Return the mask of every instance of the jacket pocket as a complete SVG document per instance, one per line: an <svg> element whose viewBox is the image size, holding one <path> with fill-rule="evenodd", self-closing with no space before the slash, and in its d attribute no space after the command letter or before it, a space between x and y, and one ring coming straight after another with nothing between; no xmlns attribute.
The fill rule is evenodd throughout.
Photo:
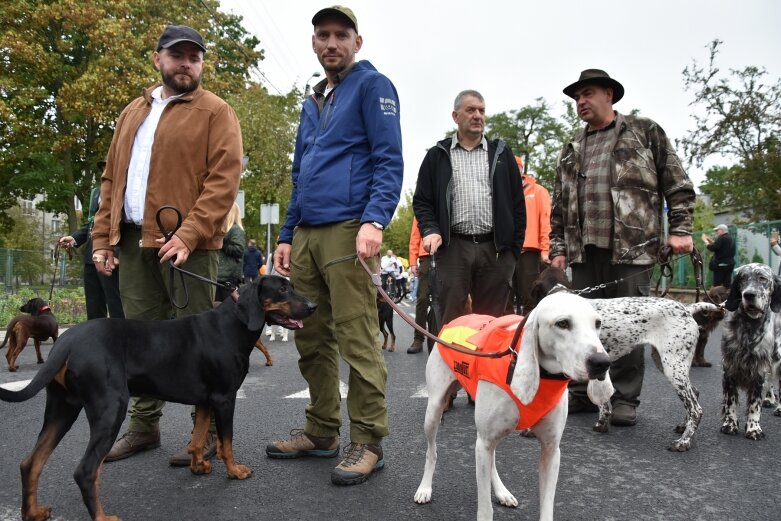
<svg viewBox="0 0 781 521"><path fill-rule="evenodd" d="M658 179L656 171L652 152L650 149L639 146L626 146L626 144L619 142L613 152L614 176L616 185L620 187L635 187L650 190L658 190Z"/></svg>

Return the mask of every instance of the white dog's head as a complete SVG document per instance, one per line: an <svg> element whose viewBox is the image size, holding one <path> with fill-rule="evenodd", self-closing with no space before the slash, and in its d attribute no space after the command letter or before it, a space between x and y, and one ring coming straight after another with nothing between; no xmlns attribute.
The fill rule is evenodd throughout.
<svg viewBox="0 0 781 521"><path fill-rule="evenodd" d="M573 294L561 292L549 295L543 299L529 316L525 326L521 347L511 386L512 391L525 404L530 403L539 388L540 366L550 373L563 373L574 381L604 380L610 365L609 359L599 339L600 317L591 305L583 298ZM600 384L600 390L594 392L597 397L607 392L604 384ZM606 384L612 387L608 378Z"/></svg>
<svg viewBox="0 0 781 521"><path fill-rule="evenodd" d="M774 312L781 312L781 279L775 277L772 271L768 266L758 263L754 263L740 266L731 285L725 305L726 309L733 312L738 310L752 320L756 320L765 316L769 308Z"/></svg>

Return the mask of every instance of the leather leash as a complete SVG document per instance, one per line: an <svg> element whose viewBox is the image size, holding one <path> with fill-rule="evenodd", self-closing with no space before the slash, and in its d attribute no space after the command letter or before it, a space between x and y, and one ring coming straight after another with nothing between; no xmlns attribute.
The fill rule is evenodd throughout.
<svg viewBox="0 0 781 521"><path fill-rule="evenodd" d="M707 300L714 305L719 305L711 299L704 287L704 277L703 273L704 269L704 265L702 255L696 247L689 253L692 263L694 272L696 293L695 298L695 303L700 301L700 290ZM658 295L660 285L662 278L672 279L672 269L671 262L672 248L669 246L665 246L660 250L659 257L659 262L661 270L660 276L656 286L656 292ZM662 298L666 296L669 290L669 283L660 296Z"/></svg>
<svg viewBox="0 0 781 521"><path fill-rule="evenodd" d="M169 261L170 270L169 273L169 292L168 296L173 306L180 310L186 308L189 303L189 292L183 275L186 275L200 281L205 282L230 291L230 296L234 301L238 301L239 296L237 287L229 282L223 283L209 279L198 274L183 269L175 265L173 257ZM166 243L169 242L182 223L182 212L177 208L170 205L165 205L160 207L156 213L156 221ZM184 304L180 305L175 299L173 294L174 282L174 271L179 272L181 282L184 292ZM176 213L177 218L177 222L175 226L172 230L167 230L162 223L161 215L164 210L170 210Z"/></svg>
<svg viewBox="0 0 781 521"><path fill-rule="evenodd" d="M528 315L523 317L517 328L511 345L502 351L488 353L471 350L446 341L440 338L421 327L404 311L391 299L382 287L381 279L379 274L372 271L366 263L364 259L359 256L357 258L363 268L372 280L372 282L382 297L401 318L408 324L426 337L447 348L461 353L477 357L490 358L500 358L508 355L512 357L510 378L518 355L516 347L522 330L526 322Z"/></svg>

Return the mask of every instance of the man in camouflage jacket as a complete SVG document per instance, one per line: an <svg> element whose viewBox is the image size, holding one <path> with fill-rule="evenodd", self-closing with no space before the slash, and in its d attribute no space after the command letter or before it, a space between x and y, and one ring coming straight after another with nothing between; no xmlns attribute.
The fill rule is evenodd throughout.
<svg viewBox="0 0 781 521"><path fill-rule="evenodd" d="M668 208L669 237L667 241L675 253L689 253L693 247L691 235L695 197L693 186L662 128L650 119L617 113L612 109L625 93L621 84L600 70L590 69L582 72L580 79L564 89L564 93L576 100L578 116L587 123L586 128L564 147L558 160L551 214L550 257L553 266L563 269L570 265L574 287L581 289L624 279L605 288L584 294L587 298L606 298L649 295L650 267L655 263L663 240L663 197ZM638 349L612 364L611 375L616 392L613 397L614 414L610 420L617 425L635 425L644 370L643 348ZM569 413L584 412L592 408L585 395L585 386L572 386Z"/></svg>

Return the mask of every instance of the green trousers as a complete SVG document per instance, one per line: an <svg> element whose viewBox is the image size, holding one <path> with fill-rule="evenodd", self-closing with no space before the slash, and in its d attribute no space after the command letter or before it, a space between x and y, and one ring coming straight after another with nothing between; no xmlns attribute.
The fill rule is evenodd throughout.
<svg viewBox="0 0 781 521"><path fill-rule="evenodd" d="M164 320L197 314L212 309L215 291L213 285L185 276L184 280L189 294L189 304L183 309L175 308L169 299L170 284L169 263L161 264L158 255L158 248L140 248L141 231L132 226L123 226L119 254L121 268L119 281L120 291L125 317L129 319ZM159 430L159 422L165 402L150 398L132 397L129 413L130 417L129 430L140 432L151 432ZM214 250L196 250L191 254L181 268L216 281L218 252ZM174 299L181 305L185 300L184 290L179 273L175 273L173 287ZM214 424L209 429L214 430Z"/></svg>
<svg viewBox="0 0 781 521"><path fill-rule="evenodd" d="M379 330L376 301L376 289L356 258L356 236L361 224L356 220L321 226L296 228L292 242L291 279L296 290L318 304L315 314L304 320L304 328L296 332L295 339L300 358L299 368L309 387L310 401L305 410L306 416L305 433L322 437L338 436L341 425L339 378L340 356L349 367L347 406L350 423L350 440L355 443L378 444L388 433L388 419L385 395L387 371L378 339ZM376 270L377 259L367 259L369 266Z"/></svg>

